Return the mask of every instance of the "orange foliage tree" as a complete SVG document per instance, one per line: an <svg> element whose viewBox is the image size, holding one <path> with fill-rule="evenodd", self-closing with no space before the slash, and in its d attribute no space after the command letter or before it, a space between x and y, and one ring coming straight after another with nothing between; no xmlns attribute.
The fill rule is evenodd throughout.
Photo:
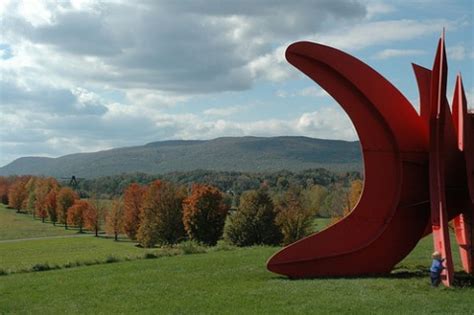
<svg viewBox="0 0 474 315"><path fill-rule="evenodd" d="M45 202L45 208L52 223L55 225L57 221L57 191L53 189L46 195Z"/></svg>
<svg viewBox="0 0 474 315"><path fill-rule="evenodd" d="M122 199L114 199L112 203L111 209L107 212L105 226L106 233L110 235L114 235L114 240L118 242L118 235L123 231L124 225L124 205Z"/></svg>
<svg viewBox="0 0 474 315"><path fill-rule="evenodd" d="M145 192L146 188L139 185L140 184L133 183L125 190L124 195L124 230L127 235L130 239L135 240L136 238L140 223L140 213L143 202Z"/></svg>
<svg viewBox="0 0 474 315"><path fill-rule="evenodd" d="M15 179L15 180L12 184L9 189L8 198L10 207L17 210L18 214L20 212L24 204L24 203L28 196L28 193L26 188L26 184L30 178L26 177L19 177Z"/></svg>
<svg viewBox="0 0 474 315"><path fill-rule="evenodd" d="M185 190L178 187L171 183L158 180L152 183L147 190L145 196L141 214L141 222L137 237L141 245L145 247L153 247L156 243L165 244L173 244L184 238L185 234L182 218L183 214L182 204L186 194Z"/></svg>
<svg viewBox="0 0 474 315"><path fill-rule="evenodd" d="M47 206L46 201L48 195L51 190L58 190L59 185L55 179L50 177L51 178L37 178L35 185L35 193L34 191L35 199L35 211L38 216L42 219L42 222L44 222L45 218L48 217L48 211L45 206Z"/></svg>
<svg viewBox="0 0 474 315"><path fill-rule="evenodd" d="M98 233L100 229L103 218L104 212L104 206L103 202L95 198L94 198L90 200L90 207L84 213L84 219L85 227L95 232L95 236L98 237Z"/></svg>
<svg viewBox="0 0 474 315"><path fill-rule="evenodd" d="M65 224L65 229L68 229L68 209L73 205L75 201L78 197L77 195L71 188L67 187L62 187L59 191L57 195L57 213L58 219L61 224Z"/></svg>
<svg viewBox="0 0 474 315"><path fill-rule="evenodd" d="M73 205L71 206L67 212L67 222L69 225L73 225L78 227L79 228L79 232L82 234L85 221L85 213L89 210L91 206L88 201L84 200L75 200Z"/></svg>
<svg viewBox="0 0 474 315"><path fill-rule="evenodd" d="M183 201L183 221L185 229L190 239L209 245L215 245L217 241L222 235L226 216L230 207L224 202L222 193L216 188L208 185L200 184L193 184L192 191L190 196Z"/></svg>
<svg viewBox="0 0 474 315"><path fill-rule="evenodd" d="M183 223L183 202L186 197L186 189L183 187L179 187L169 182L162 182L159 197L148 201L152 203L147 205L155 207L156 210L157 220L156 230L158 242L162 244L174 244L183 239L186 234Z"/></svg>

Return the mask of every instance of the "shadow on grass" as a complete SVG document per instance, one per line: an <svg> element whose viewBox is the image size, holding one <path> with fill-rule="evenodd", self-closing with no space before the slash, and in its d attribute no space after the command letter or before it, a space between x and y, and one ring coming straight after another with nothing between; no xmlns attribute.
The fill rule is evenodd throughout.
<svg viewBox="0 0 474 315"><path fill-rule="evenodd" d="M333 276L312 278L290 278L282 276L278 276L277 279L287 281L310 280L338 279L340 280L349 279L353 280L360 279L409 279L424 278L429 280L430 276L429 270L425 267L418 266L418 268L409 270L402 268L398 268L388 274L381 274L353 276L345 276L337 277ZM454 274L454 278L453 287L458 288L470 287L474 287L474 274L469 274L463 271L455 271Z"/></svg>

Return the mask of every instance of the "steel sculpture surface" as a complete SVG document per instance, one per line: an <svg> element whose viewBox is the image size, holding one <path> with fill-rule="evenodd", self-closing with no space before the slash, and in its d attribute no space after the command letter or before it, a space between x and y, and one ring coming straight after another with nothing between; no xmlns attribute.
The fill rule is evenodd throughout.
<svg viewBox="0 0 474 315"><path fill-rule="evenodd" d="M409 254L423 236L433 233L434 246L446 259L446 268L442 275L443 284L452 285L453 269L449 238L448 223L453 218L463 266L467 273L473 273L474 213L474 114L468 112L461 76L457 77L451 113L446 96L447 65L443 34L439 42L432 70L413 64L420 95L420 115L407 99L389 82L377 72L359 60L337 49L310 42L300 42L290 45L286 52L287 60L326 90L344 109L352 121L360 139L364 159L365 181L362 196L353 211L340 221L320 232L300 240L284 248L269 259L267 266L270 271L293 278L370 275L389 273L397 263Z"/></svg>

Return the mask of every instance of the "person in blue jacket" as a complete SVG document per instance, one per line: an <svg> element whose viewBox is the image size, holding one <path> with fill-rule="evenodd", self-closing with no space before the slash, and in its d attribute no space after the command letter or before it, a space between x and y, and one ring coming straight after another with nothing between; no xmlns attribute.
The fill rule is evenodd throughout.
<svg viewBox="0 0 474 315"><path fill-rule="evenodd" d="M440 284L441 280L441 274L444 268L443 263L444 259L442 259L441 255L438 251L434 251L432 255L433 260L431 266L430 270L431 280L431 285L432 287L436 287Z"/></svg>

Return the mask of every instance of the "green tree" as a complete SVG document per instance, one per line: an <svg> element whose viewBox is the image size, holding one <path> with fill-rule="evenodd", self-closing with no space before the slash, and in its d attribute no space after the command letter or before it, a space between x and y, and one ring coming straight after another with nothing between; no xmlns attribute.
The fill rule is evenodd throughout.
<svg viewBox="0 0 474 315"><path fill-rule="evenodd" d="M282 235L275 221L276 215L273 203L266 189L261 187L261 189L246 192L241 196L239 209L229 216L224 232L225 239L238 246L248 246L256 244L262 244L275 245L280 243L282 239Z"/></svg>

